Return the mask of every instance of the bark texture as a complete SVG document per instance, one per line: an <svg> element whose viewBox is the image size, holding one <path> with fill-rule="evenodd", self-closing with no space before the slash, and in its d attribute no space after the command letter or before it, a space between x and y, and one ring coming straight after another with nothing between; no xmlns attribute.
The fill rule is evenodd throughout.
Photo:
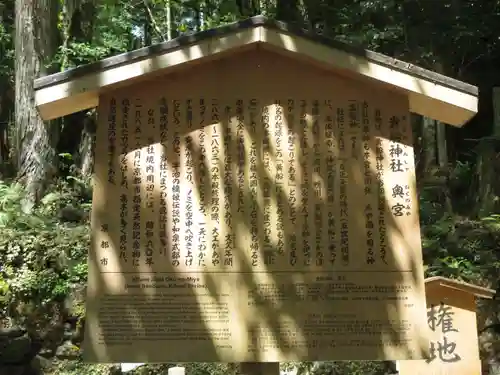
<svg viewBox="0 0 500 375"><path fill-rule="evenodd" d="M79 145L78 154L77 164L79 167L82 177L86 178L90 178L93 172L94 168L94 155L95 151L96 131L96 111L94 110L90 115L89 113L84 121L84 126L82 131Z"/></svg>
<svg viewBox="0 0 500 375"><path fill-rule="evenodd" d="M40 199L52 174L56 169L57 156L54 148L57 143L58 123L54 121L44 123L36 109L34 97L34 79L50 73L50 64L56 52L58 40L57 31L58 2L54 0L16 0L15 41L15 59L16 63L15 86L16 162L19 180L25 184L27 193L26 206L28 210Z"/></svg>

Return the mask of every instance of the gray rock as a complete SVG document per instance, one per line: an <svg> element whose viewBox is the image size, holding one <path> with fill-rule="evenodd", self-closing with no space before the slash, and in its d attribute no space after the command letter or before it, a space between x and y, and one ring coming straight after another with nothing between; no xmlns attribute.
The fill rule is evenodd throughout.
<svg viewBox="0 0 500 375"><path fill-rule="evenodd" d="M18 364L22 363L25 358L31 353L31 340L28 334L24 334L24 335L7 340L6 342L0 343L0 348L2 349L0 352L0 364L6 364L11 365Z"/></svg>
<svg viewBox="0 0 500 375"><path fill-rule="evenodd" d="M111 366L108 371L108 375L123 375L123 373L120 366L118 365L113 365L115 366Z"/></svg>
<svg viewBox="0 0 500 375"><path fill-rule="evenodd" d="M22 336L27 332L26 330L19 327L11 327L9 328L0 328L0 340L3 340L16 338Z"/></svg>
<svg viewBox="0 0 500 375"><path fill-rule="evenodd" d="M49 348L42 348L38 354L38 355L43 357L44 358L48 359L54 356L54 350L53 350Z"/></svg>
<svg viewBox="0 0 500 375"><path fill-rule="evenodd" d="M121 363L120 365L120 369L122 373L126 373L136 369L144 365L144 363Z"/></svg>
<svg viewBox="0 0 500 375"><path fill-rule="evenodd" d="M4 366L0 365L0 375L24 375L25 371L25 367L23 366L13 366L15 365Z"/></svg>
<svg viewBox="0 0 500 375"><path fill-rule="evenodd" d="M85 301L86 295L86 286L77 284L72 284L70 288L70 292L67 294L63 303L64 309L64 313L67 319L70 318L76 326L77 321L81 316L81 312L74 308L82 304L82 301ZM73 260L67 260L71 263ZM70 263L69 267L72 265Z"/></svg>
<svg viewBox="0 0 500 375"><path fill-rule="evenodd" d="M71 341L66 341L56 349L56 357L59 359L68 359L66 360L77 359L80 355L80 349L74 345Z"/></svg>
<svg viewBox="0 0 500 375"><path fill-rule="evenodd" d="M84 323L80 323L75 329L72 336L71 341L76 344L79 344L83 342L85 328L84 330Z"/></svg>
<svg viewBox="0 0 500 375"><path fill-rule="evenodd" d="M42 373L42 370L50 367L52 363L52 361L37 355L31 361L30 365L31 369L40 373Z"/></svg>
<svg viewBox="0 0 500 375"><path fill-rule="evenodd" d="M74 333L70 324L68 323L67 322L64 326L64 331L63 336L64 340L71 340L74 334Z"/></svg>

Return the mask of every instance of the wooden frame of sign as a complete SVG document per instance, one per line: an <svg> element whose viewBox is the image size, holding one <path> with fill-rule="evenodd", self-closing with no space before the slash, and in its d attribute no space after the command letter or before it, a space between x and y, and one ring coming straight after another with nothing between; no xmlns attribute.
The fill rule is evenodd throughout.
<svg viewBox="0 0 500 375"><path fill-rule="evenodd" d="M476 320L476 298L492 299L496 292L491 289L477 286L467 283L441 277L432 277L425 280L426 292L428 329L431 337L429 355L428 359L415 361L399 361L399 375L481 375L481 363L479 353L478 332Z"/></svg>
<svg viewBox="0 0 500 375"><path fill-rule="evenodd" d="M307 34L282 23L256 18L120 56L35 81L36 101L41 114L46 120L98 105L98 120L85 341L85 359L96 362L275 362L309 360L386 360L423 358L427 349L423 271L413 158L412 135L409 119L411 111L461 127L477 110L477 88L394 59Z"/></svg>

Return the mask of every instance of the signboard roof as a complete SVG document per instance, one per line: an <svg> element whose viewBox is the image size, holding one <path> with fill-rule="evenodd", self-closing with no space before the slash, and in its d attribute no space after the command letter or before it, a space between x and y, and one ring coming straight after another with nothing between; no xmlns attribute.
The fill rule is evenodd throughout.
<svg viewBox="0 0 500 375"><path fill-rule="evenodd" d="M451 279L439 276L427 278L426 277L425 282L426 286L435 286L462 291L467 293L472 294L476 297L488 299L492 299L496 292L491 289L475 285L461 281Z"/></svg>
<svg viewBox="0 0 500 375"><path fill-rule="evenodd" d="M487 298L492 298L495 293L494 290L439 276L425 279L427 303L427 318L430 337L429 357L425 360L409 361L404 360L398 362L400 375L460 375L481 374L481 363L478 342L476 307L474 297Z"/></svg>
<svg viewBox="0 0 500 375"><path fill-rule="evenodd" d="M264 48L315 64L352 78L362 78L405 93L409 97L410 111L458 127L462 126L477 113L478 89L474 86L387 56L314 34L281 22L270 20L262 16L256 16L243 21L189 35L182 36L173 40L105 59L101 61L37 79L35 83L35 100L42 117L47 120L98 106L99 94L106 90L130 85L140 80L171 72L174 68L204 62L243 50Z"/></svg>

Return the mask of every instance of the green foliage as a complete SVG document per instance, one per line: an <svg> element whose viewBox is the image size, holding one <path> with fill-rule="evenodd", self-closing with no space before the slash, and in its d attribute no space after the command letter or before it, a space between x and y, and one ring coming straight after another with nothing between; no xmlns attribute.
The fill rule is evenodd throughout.
<svg viewBox="0 0 500 375"><path fill-rule="evenodd" d="M87 276L87 268L86 257L89 245L89 228L87 223L65 223L58 218L58 211L67 205L77 205L84 211L88 206L88 202L83 202L75 189L75 183L70 181L59 181L45 197L36 211L28 215L24 214L21 209L21 202L23 198L23 190L20 184L0 182L0 248L0 263L2 267L0 275L0 314L22 319L24 318L25 307L39 306L44 309L49 305L63 301L74 286L84 284ZM37 312L30 310L30 315Z"/></svg>
<svg viewBox="0 0 500 375"><path fill-rule="evenodd" d="M65 68L73 68L77 66L95 62L107 57L111 54L110 49L105 46L97 46L87 43L71 42L67 47L61 46L56 57L56 62L62 63L64 55L65 55L70 63Z"/></svg>
<svg viewBox="0 0 500 375"><path fill-rule="evenodd" d="M296 368L297 375L341 375L345 374L354 375L369 375L383 373L383 362L367 361L358 361L354 362L348 361L326 361L322 362L292 362L284 363L280 365L282 371L289 372Z"/></svg>
<svg viewBox="0 0 500 375"><path fill-rule="evenodd" d="M25 187L15 183L0 181L0 318L7 315L23 325L39 325L50 320L54 312L76 287L85 285L87 274L87 253L89 246L90 183L76 176L71 153L60 154L60 175L70 175L55 181L34 212L26 215L21 208ZM351 42L396 57L473 82L484 73L483 83L491 84L500 41L496 31L500 16L500 1L455 1L425 2L414 0L396 2L392 0L333 1L315 0L300 2L299 11L304 26L317 21L323 25L324 33L339 40ZM473 215L477 187L474 182L478 179L474 157L467 162L454 161L444 185L433 182L422 184L419 194L422 243L427 276L440 275L485 284L496 280L500 271L500 215L495 214L479 219ZM91 31L83 41L70 34L68 42L60 46L55 61L66 69L97 61L104 58L164 40L169 27L173 36L196 30L212 28L242 18L235 0L167 0L129 1L106 0L95 3L95 18L79 20L82 24L91 23ZM14 62L14 1L0 0L0 96L0 106L7 92L13 92ZM297 365L300 375L371 374L381 370L381 364L372 362L326 362L317 367L311 362L283 364L285 369ZM102 375L110 373L110 366L88 365L78 361L60 361L51 373L63 375ZM222 375L235 373L235 368L226 364L202 364L186 364L189 375ZM260 1L262 13L273 18L279 6L292 0ZM138 368L133 374L164 375L172 363ZM82 220L69 221L60 213L68 207L81 213ZM76 300L68 313L82 317L85 312L83 300ZM453 209L451 213L445 207L445 193L450 193ZM69 31L61 13L59 29L61 33ZM478 62L486 69L477 69L470 75L465 74ZM1 108L0 122L6 118L7 109ZM463 156L471 150L458 149L457 153ZM168 24L168 6L171 12L171 24ZM144 36L144 30L149 30L149 39Z"/></svg>
<svg viewBox="0 0 500 375"><path fill-rule="evenodd" d="M12 35L6 27L6 25L0 22L0 81L4 80L12 84L13 82L13 61L14 53L12 39Z"/></svg>
<svg viewBox="0 0 500 375"><path fill-rule="evenodd" d="M179 365L185 367L187 375L235 375L238 373L236 365L223 363L183 363L179 364L173 363L158 364L141 366L127 373L130 375L167 375L169 368ZM50 374L57 375L107 375L113 373L111 370L119 365L101 365L87 364L80 359L75 361L61 361L53 368Z"/></svg>
<svg viewBox="0 0 500 375"><path fill-rule="evenodd" d="M500 215L494 214L484 218L476 219L468 215L451 214L445 210L442 186L434 186L432 184L422 187L420 194L420 212L423 252L428 276L439 275L479 283L492 279L492 275L500 273L500 255L497 250L500 239ZM450 173L448 184L453 191L462 193L452 195L462 199L453 199L455 211L460 212L472 212L473 199L467 199L468 194L462 194L474 189L469 182L473 180L474 170L472 164L458 162L455 167Z"/></svg>
<svg viewBox="0 0 500 375"><path fill-rule="evenodd" d="M111 366L109 365L104 365L88 364L79 359L80 360L66 361L61 361L56 364L51 370L51 371L46 373L46 375L109 375Z"/></svg>

